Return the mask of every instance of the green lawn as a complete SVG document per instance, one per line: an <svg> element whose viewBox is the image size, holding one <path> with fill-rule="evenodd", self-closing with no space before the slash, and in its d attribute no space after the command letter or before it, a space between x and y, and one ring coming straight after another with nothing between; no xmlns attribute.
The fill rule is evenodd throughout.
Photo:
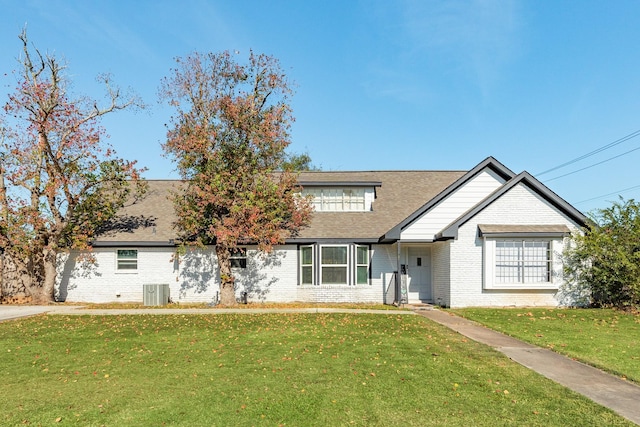
<svg viewBox="0 0 640 427"><path fill-rule="evenodd" d="M511 309L470 308L450 310L454 313L472 319L489 327L538 346L545 347L639 383L640 383L640 316L611 309L545 309L541 308Z"/></svg>
<svg viewBox="0 0 640 427"><path fill-rule="evenodd" d="M235 314L229 315L45 316L0 323L2 386L0 390L0 425L158 426L163 425L207 426L253 425L324 426L356 425L363 426L502 426L570 426L633 425L606 409L514 363L488 347L480 345L423 318L390 312L386 314Z"/></svg>

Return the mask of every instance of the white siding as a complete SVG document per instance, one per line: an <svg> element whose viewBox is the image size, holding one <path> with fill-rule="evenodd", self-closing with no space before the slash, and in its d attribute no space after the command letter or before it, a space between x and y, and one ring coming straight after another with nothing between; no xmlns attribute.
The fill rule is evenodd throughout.
<svg viewBox="0 0 640 427"><path fill-rule="evenodd" d="M451 292L449 306L454 307L477 306L554 306L559 304L556 290L507 290L483 289L483 239L478 236L478 224L565 224L573 231L579 226L559 212L552 206L525 185L519 184L483 210L458 229L458 239L450 241L450 285ZM554 269L561 271L561 266L556 265ZM555 259L560 260L556 253Z"/></svg>
<svg viewBox="0 0 640 427"><path fill-rule="evenodd" d="M430 240L434 238L435 234L439 232L502 185L505 181L495 173L489 169L485 169L447 197L417 220L401 233L401 240Z"/></svg>

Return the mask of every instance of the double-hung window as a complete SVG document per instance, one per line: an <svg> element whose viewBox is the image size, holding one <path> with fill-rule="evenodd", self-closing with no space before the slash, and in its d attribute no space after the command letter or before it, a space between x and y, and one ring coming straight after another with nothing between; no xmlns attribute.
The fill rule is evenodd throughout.
<svg viewBox="0 0 640 427"><path fill-rule="evenodd" d="M119 271L133 271L137 270L138 264L138 251L134 249L118 249L116 255L116 269Z"/></svg>
<svg viewBox="0 0 640 427"><path fill-rule="evenodd" d="M348 245L342 245L340 246L320 246L320 274L321 284L348 284L348 270L349 266L348 261Z"/></svg>
<svg viewBox="0 0 640 427"><path fill-rule="evenodd" d="M369 284L369 265L370 261L369 254L369 246L357 245L355 247L355 261L356 265L355 284Z"/></svg>
<svg viewBox="0 0 640 427"><path fill-rule="evenodd" d="M246 248L235 248L231 250L230 257L230 263L232 268L246 268L247 264L247 259Z"/></svg>
<svg viewBox="0 0 640 427"><path fill-rule="evenodd" d="M312 285L315 283L314 276L314 246L300 246L300 283L304 285Z"/></svg>

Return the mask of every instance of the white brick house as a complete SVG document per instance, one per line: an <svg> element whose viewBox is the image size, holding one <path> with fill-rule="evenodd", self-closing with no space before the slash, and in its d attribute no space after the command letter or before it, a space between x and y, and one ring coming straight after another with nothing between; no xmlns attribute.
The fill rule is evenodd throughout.
<svg viewBox="0 0 640 427"><path fill-rule="evenodd" d="M428 302L450 307L479 306L540 305L549 306L571 303L564 298L561 255L570 233L580 231L586 220L582 214L526 172L517 175L491 156L469 171L304 172L298 177L304 193L314 195L315 210L310 226L269 254L262 254L252 245L243 246L233 258L238 294L246 291L249 301L372 302ZM220 287L214 249L194 250L178 258L173 240L176 234L172 226L175 219L169 193L180 189L180 181L150 181L147 197L125 207L117 224L93 243L94 264L81 263L73 253L65 257L60 266L58 296L60 300L83 302L142 301L144 284L169 284L171 299L176 302L215 302Z"/></svg>

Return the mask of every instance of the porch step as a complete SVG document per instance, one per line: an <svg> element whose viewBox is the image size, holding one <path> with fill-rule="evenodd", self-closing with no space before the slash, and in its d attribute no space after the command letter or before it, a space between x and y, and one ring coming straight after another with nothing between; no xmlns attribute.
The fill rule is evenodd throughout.
<svg viewBox="0 0 640 427"><path fill-rule="evenodd" d="M433 310L434 308L435 307L431 304L425 303L410 303L403 306L405 307L415 311L428 310Z"/></svg>

